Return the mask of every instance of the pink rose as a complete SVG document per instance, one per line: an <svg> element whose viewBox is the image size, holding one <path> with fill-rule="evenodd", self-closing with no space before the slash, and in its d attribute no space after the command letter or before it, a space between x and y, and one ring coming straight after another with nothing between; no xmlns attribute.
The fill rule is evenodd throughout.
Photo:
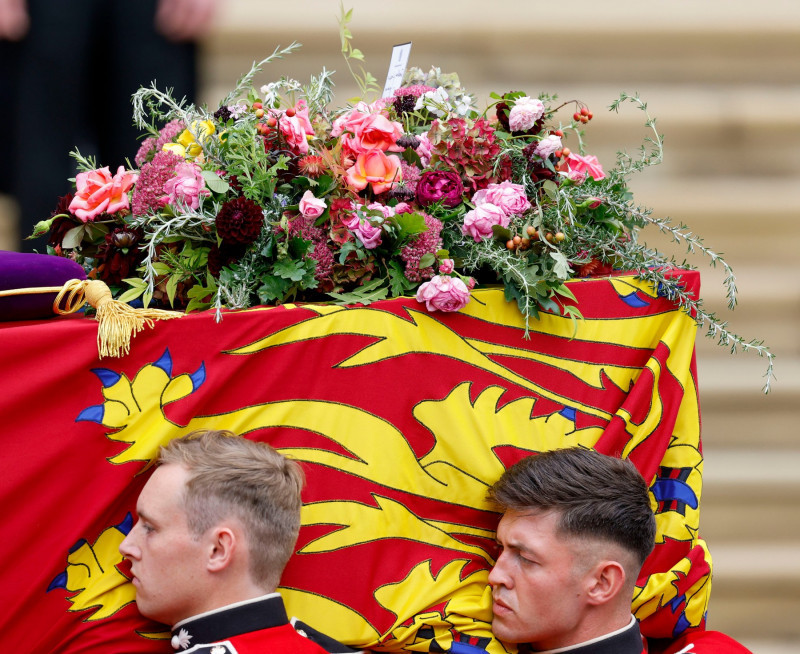
<svg viewBox="0 0 800 654"><path fill-rule="evenodd" d="M176 176L169 179L164 186L164 190L167 195L162 199L166 202L173 204L181 202L192 209L197 209L199 205L199 197L211 195L205 187L205 181L202 176L200 167L192 162L178 163L175 170Z"/></svg>
<svg viewBox="0 0 800 654"><path fill-rule="evenodd" d="M105 212L110 214L129 207L129 199L127 193L137 180L138 174L126 172L121 165L113 178L108 167L80 173L76 177L76 193L69 206L69 211L77 216L84 223L92 220L98 215Z"/></svg>
<svg viewBox="0 0 800 654"><path fill-rule="evenodd" d="M271 114L278 120L278 124L281 134L290 148L297 154L305 154L309 151L307 136L313 136L315 132L309 118L307 105L304 100L299 100L289 116L285 110L271 110Z"/></svg>
<svg viewBox="0 0 800 654"><path fill-rule="evenodd" d="M428 311L440 310L450 312L457 311L464 307L470 300L470 291L460 278L455 277L436 275L429 281L422 284L415 295L418 302L424 302Z"/></svg>
<svg viewBox="0 0 800 654"><path fill-rule="evenodd" d="M341 218L341 222L346 226L359 238L366 249L373 249L381 244L381 228L372 225L367 219L361 218L356 214L350 216Z"/></svg>
<svg viewBox="0 0 800 654"><path fill-rule="evenodd" d="M439 268L439 272L444 275L447 275L453 272L454 268L454 259L444 259L440 261Z"/></svg>
<svg viewBox="0 0 800 654"><path fill-rule="evenodd" d="M315 197L311 191L307 190L304 194L299 203L299 210L302 215L307 218L316 219L324 213L326 209L326 204L324 200Z"/></svg>
<svg viewBox="0 0 800 654"><path fill-rule="evenodd" d="M403 128L400 123L391 121L379 114L373 114L365 117L355 128L355 132L348 144L355 153L373 150L394 151L399 152L404 151L402 147L397 145L396 140L403 136Z"/></svg>
<svg viewBox="0 0 800 654"><path fill-rule="evenodd" d="M533 151L544 160L555 152L563 148L562 142L560 137L554 134L551 134L541 139Z"/></svg>
<svg viewBox="0 0 800 654"><path fill-rule="evenodd" d="M396 212L396 208L394 208L379 202L373 202L366 206L367 210L377 211L381 213L384 218L388 218L394 216Z"/></svg>
<svg viewBox="0 0 800 654"><path fill-rule="evenodd" d="M358 154L356 161L346 172L345 180L350 188L359 191L364 189L370 184L374 193L379 194L392 188L395 182L399 181L402 176L399 156L393 155L387 155L381 150L372 150L365 153Z"/></svg>
<svg viewBox="0 0 800 654"><path fill-rule="evenodd" d="M543 104L540 100L526 96L522 96L516 100L514 105L509 112L509 128L513 132L530 130L542 116L545 108Z"/></svg>
<svg viewBox="0 0 800 654"><path fill-rule="evenodd" d="M444 207L453 208L462 203L462 195L465 190L459 174L453 171L436 170L424 172L420 178L416 190L416 199L423 207L427 207L439 201Z"/></svg>
<svg viewBox="0 0 800 654"><path fill-rule="evenodd" d="M477 206L487 203L492 204L499 208L507 215L520 215L529 209L531 205L526 196L524 186L507 181L499 183L493 183L488 185L486 189L482 189L476 192L472 199L473 203Z"/></svg>
<svg viewBox="0 0 800 654"><path fill-rule="evenodd" d="M355 134L357 128L369 115L370 108L365 102L359 102L354 109L334 120L331 130L331 136L336 138L341 137L345 142Z"/></svg>
<svg viewBox="0 0 800 654"><path fill-rule="evenodd" d="M586 174L590 175L595 181L599 181L605 178L604 172L596 156L592 155L583 156L572 153L566 158L566 165L570 171L584 172L584 180Z"/></svg>
<svg viewBox="0 0 800 654"><path fill-rule="evenodd" d="M510 217L498 207L490 203L483 203L467 213L464 218L464 223L462 227L462 233L465 235L469 234L474 238L475 242L479 242L493 235L492 229L493 225L499 225L503 227L507 227L510 221Z"/></svg>

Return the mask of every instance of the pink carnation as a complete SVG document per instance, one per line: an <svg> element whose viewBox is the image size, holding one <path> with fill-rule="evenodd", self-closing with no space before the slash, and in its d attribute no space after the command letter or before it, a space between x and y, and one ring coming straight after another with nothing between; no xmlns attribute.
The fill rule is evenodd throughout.
<svg viewBox="0 0 800 654"><path fill-rule="evenodd" d="M439 310L449 312L457 311L464 307L470 300L470 291L460 278L454 277L437 275L429 281L422 284L417 291L416 296L417 301L425 304L428 311Z"/></svg>
<svg viewBox="0 0 800 654"><path fill-rule="evenodd" d="M164 201L171 204L182 203L192 209L198 209L200 196L209 196L210 192L205 187L205 181L198 165L192 162L182 162L177 165L175 169L176 176L169 179L164 185L164 190L166 194Z"/></svg>
<svg viewBox="0 0 800 654"><path fill-rule="evenodd" d="M584 179L587 174L592 177L595 181L599 181L605 178L604 172L596 156L592 155L582 156L574 153L570 153L566 160L566 164L570 172L575 171L579 173L584 173Z"/></svg>
<svg viewBox="0 0 800 654"><path fill-rule="evenodd" d="M510 222L510 217L498 207L490 203L483 203L467 213L464 218L464 223L462 227L462 233L465 235L470 235L474 238L475 242L479 242L493 235L492 227L496 224L506 228Z"/></svg>
<svg viewBox="0 0 800 654"><path fill-rule="evenodd" d="M516 100L514 105L509 112L509 127L513 132L530 130L541 117L544 113L544 105L540 100L526 96L522 96Z"/></svg>
<svg viewBox="0 0 800 654"><path fill-rule="evenodd" d="M509 181L489 184L485 189L478 190L473 196L472 201L477 206L488 203L500 208L507 216L516 215L520 215L529 209L531 205L527 197L523 186L519 184L515 184Z"/></svg>

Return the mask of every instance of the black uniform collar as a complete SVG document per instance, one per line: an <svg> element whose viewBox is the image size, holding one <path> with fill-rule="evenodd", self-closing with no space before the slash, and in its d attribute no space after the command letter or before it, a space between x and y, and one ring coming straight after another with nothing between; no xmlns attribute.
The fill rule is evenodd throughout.
<svg viewBox="0 0 800 654"><path fill-rule="evenodd" d="M219 608L181 621L172 627L172 647L177 650L184 650L201 643L212 643L246 633L288 624L289 622L281 596L277 592L271 594Z"/></svg>
<svg viewBox="0 0 800 654"><path fill-rule="evenodd" d="M621 629L604 636L571 646L539 652L539 654L642 654L644 650L643 643L637 620L632 616L629 624ZM520 648L519 652L534 652L535 650Z"/></svg>

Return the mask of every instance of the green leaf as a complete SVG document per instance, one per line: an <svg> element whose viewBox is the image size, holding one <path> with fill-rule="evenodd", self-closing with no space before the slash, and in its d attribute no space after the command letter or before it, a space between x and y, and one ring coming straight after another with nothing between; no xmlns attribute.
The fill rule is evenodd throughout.
<svg viewBox="0 0 800 654"><path fill-rule="evenodd" d="M221 178L219 176L216 172L209 170L203 170L201 174L208 188L215 193L224 194L230 190L230 186L228 182Z"/></svg>
<svg viewBox="0 0 800 654"><path fill-rule="evenodd" d="M338 300L343 304L355 304L359 303L367 305L375 301L386 299L388 295L388 288L383 285L384 279L376 279L356 289L349 293L328 293L328 295Z"/></svg>
<svg viewBox="0 0 800 654"><path fill-rule="evenodd" d="M67 232L62 240L62 248L69 249L73 249L79 247L83 239L85 231L85 225L79 225L72 228Z"/></svg>
<svg viewBox="0 0 800 654"><path fill-rule="evenodd" d="M276 261L273 267L273 272L281 278L293 281L301 281L305 275L306 272L304 262L290 259L281 259L283 260Z"/></svg>
<svg viewBox="0 0 800 654"><path fill-rule="evenodd" d="M568 259L560 252L551 250L550 255L555 261L554 272L558 278L564 280L569 279L570 275L570 269Z"/></svg>
<svg viewBox="0 0 800 654"><path fill-rule="evenodd" d="M127 303L141 296L145 291L147 284L144 280L137 278L127 278L122 280L124 282L130 285L132 287L120 295L117 299L123 303Z"/></svg>
<svg viewBox="0 0 800 654"><path fill-rule="evenodd" d="M181 279L181 273L175 273L169 277L166 285L166 289L168 297L170 304L170 306L174 306L174 302L177 291L177 287Z"/></svg>
<svg viewBox="0 0 800 654"><path fill-rule="evenodd" d="M155 262L151 265L154 271L157 275L167 275L171 272L171 268L167 264L163 262Z"/></svg>
<svg viewBox="0 0 800 654"><path fill-rule="evenodd" d="M542 188L546 195L551 199L555 201L558 195L558 185L551 180L547 180L542 183Z"/></svg>
<svg viewBox="0 0 800 654"><path fill-rule="evenodd" d="M423 216L418 213L403 213L394 215L390 220L399 226L398 240L402 241L416 234L424 233L428 229Z"/></svg>
<svg viewBox="0 0 800 654"><path fill-rule="evenodd" d="M505 242L512 238L512 234L510 230L500 225L492 225L492 230L494 238L503 242Z"/></svg>
<svg viewBox="0 0 800 654"><path fill-rule="evenodd" d="M421 257L418 267L421 269L423 269L433 265L436 261L436 257L431 253L427 253Z"/></svg>
<svg viewBox="0 0 800 654"><path fill-rule="evenodd" d="M289 281L276 276L270 275L262 278L263 285L258 290L259 302L266 304L282 301L291 286Z"/></svg>

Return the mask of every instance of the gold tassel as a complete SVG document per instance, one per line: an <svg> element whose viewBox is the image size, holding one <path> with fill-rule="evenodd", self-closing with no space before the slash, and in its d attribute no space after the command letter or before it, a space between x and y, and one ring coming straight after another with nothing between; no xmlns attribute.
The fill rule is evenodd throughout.
<svg viewBox="0 0 800 654"><path fill-rule="evenodd" d="M62 315L72 313L80 309L86 301L96 309L96 318L99 322L97 339L99 356L120 357L129 353L131 338L145 327L152 328L154 320L163 320L181 317L183 314L179 312L145 308L135 309L127 304L114 300L108 286L100 280L80 280L75 279L67 282L60 290L53 304L54 312ZM59 306L65 298L64 310Z"/></svg>
<svg viewBox="0 0 800 654"><path fill-rule="evenodd" d="M14 289L0 292L0 297L44 293L57 293L53 306L54 313L61 315L73 313L81 309L86 302L96 309L96 318L99 322L97 339L99 357L120 357L129 353L131 338L146 326L152 329L154 320L178 318L184 315L180 312L152 309L136 309L114 299L108 286L100 280L84 280L74 279L66 282L64 286L27 288ZM60 307L64 300L64 309Z"/></svg>

